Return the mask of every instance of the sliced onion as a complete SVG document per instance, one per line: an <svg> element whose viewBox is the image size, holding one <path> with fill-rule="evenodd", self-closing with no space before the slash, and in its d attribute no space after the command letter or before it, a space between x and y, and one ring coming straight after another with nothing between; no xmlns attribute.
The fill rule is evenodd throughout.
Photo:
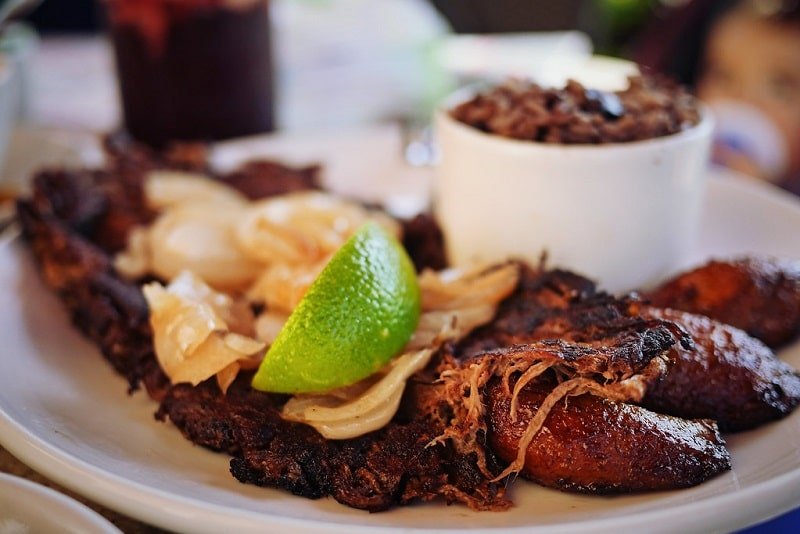
<svg viewBox="0 0 800 534"><path fill-rule="evenodd" d="M179 366L174 368L170 378L173 383L187 382L196 385L215 375L231 364L251 355L239 352L231 348L226 344L222 335L211 335L192 354L187 354Z"/></svg>
<svg viewBox="0 0 800 534"><path fill-rule="evenodd" d="M153 273L164 279L172 279L184 270L192 271L213 287L223 289L242 289L251 283L258 275L261 269L260 265L247 258L236 245L232 229L238 220L239 210L213 204L192 203L170 209L159 217L150 229L150 244Z"/></svg>
<svg viewBox="0 0 800 534"><path fill-rule="evenodd" d="M254 354L265 348L265 344L263 342L234 333L228 333L223 337L223 341L226 347L239 353L249 355Z"/></svg>
<svg viewBox="0 0 800 534"><path fill-rule="evenodd" d="M263 263L306 264L315 263L334 252L365 222L372 220L381 225L396 236L400 236L400 227L398 223L384 214L373 213L356 203L321 192L304 192L280 196L254 203L246 212L237 228L236 237L241 248L253 259Z"/></svg>
<svg viewBox="0 0 800 534"><path fill-rule="evenodd" d="M253 301L264 303L268 309L279 310L284 313L291 313L305 294L308 289L328 262L330 257L326 257L320 261L310 264L289 265L285 264L275 264L266 268L256 282L247 292L247 297Z"/></svg>
<svg viewBox="0 0 800 534"><path fill-rule="evenodd" d="M184 354L195 352L214 331L227 331L227 326L208 304L187 299L173 293L156 283L145 285L143 290L150 309L150 321L154 331L156 353L170 358L161 363L168 375L173 367L165 361L182 362Z"/></svg>
<svg viewBox="0 0 800 534"><path fill-rule="evenodd" d="M308 424L313 427L328 439L344 439L354 437L380 428L389 422L397 410L408 378L427 365L434 351L432 348L401 355L384 369L384 374L367 389L353 397L342 399L342 395L332 392L327 394L298 396L288 401L282 412L284 418Z"/></svg>
<svg viewBox="0 0 800 534"><path fill-rule="evenodd" d="M165 288L158 283L146 284L143 289L150 311L150 321L153 333L156 356L161 367L173 383L189 382L195 385L215 375L222 390L225 391L243 366L250 368L254 356L263 355L265 343L231 331L223 316L233 316L234 301L231 297L217 293L190 272L184 272Z"/></svg>
<svg viewBox="0 0 800 534"><path fill-rule="evenodd" d="M420 274L419 281L422 298L422 310L454 310L481 305L496 305L506 297L516 288L519 278L519 266L513 262L489 267L480 267L465 271L454 269L437 272L427 270Z"/></svg>
<svg viewBox="0 0 800 534"><path fill-rule="evenodd" d="M115 256L114 261L114 267L124 276L131 279L135 279L145 276L149 271L152 259L150 250L148 229L144 227L134 227L129 235L126 249Z"/></svg>
<svg viewBox="0 0 800 534"><path fill-rule="evenodd" d="M389 423L399 407L403 393L403 388L390 391L383 400L382 408L370 411L353 418L328 422L324 420L307 423L328 439L350 439L384 427Z"/></svg>
<svg viewBox="0 0 800 534"><path fill-rule="evenodd" d="M271 310L267 310L258 316L255 321L255 331L257 339L268 344L272 344L288 319L288 314Z"/></svg>
<svg viewBox="0 0 800 534"><path fill-rule="evenodd" d="M454 310L438 311L429 311L422 313L417 327L411 339L406 346L406 350L418 350L422 348L432 346L438 338L445 337L446 339L457 340L464 337L476 328L491 321L496 311L496 306L489 304Z"/></svg>
<svg viewBox="0 0 800 534"><path fill-rule="evenodd" d="M228 389L237 377L241 367L239 362L234 362L229 365L217 373L216 374L216 378L218 386L223 394L226 394Z"/></svg>
<svg viewBox="0 0 800 534"><path fill-rule="evenodd" d="M206 203L243 205L248 202L245 196L233 188L202 174L188 172L159 170L148 173L144 186L145 194L149 206L154 209L159 210L181 204L201 202Z"/></svg>

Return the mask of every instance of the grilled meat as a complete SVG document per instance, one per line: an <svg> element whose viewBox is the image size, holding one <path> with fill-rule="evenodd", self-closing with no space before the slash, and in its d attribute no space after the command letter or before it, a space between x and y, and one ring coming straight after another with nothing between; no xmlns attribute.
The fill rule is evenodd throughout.
<svg viewBox="0 0 800 534"><path fill-rule="evenodd" d="M676 276L650 293L646 297L655 307L676 309L709 317L717 321L739 328L773 348L778 347L794 339L800 332L800 262L758 258L742 258L734 261L712 261L703 266Z"/></svg>
<svg viewBox="0 0 800 534"><path fill-rule="evenodd" d="M414 262L416 268L419 272L425 269L441 270L445 268L447 264L444 249L444 240L442 232L435 219L429 214L420 214L403 222L403 245Z"/></svg>
<svg viewBox="0 0 800 534"><path fill-rule="evenodd" d="M319 179L320 167L315 165L299 168L290 168L272 161L252 161L231 172L220 176L221 181L245 194L249 198L255 200L277 195L314 189L319 189Z"/></svg>
<svg viewBox="0 0 800 534"><path fill-rule="evenodd" d="M763 343L738 329L698 315L672 310L645 309L645 313L650 316L676 322L686 329L694 339L694 351L675 345L669 355L675 361L670 372L659 378L649 387L642 405L657 412L691 419L703 417L716 420L722 431L742 431L784 417L800 404L800 375L794 368L782 361Z"/></svg>
<svg viewBox="0 0 800 534"><path fill-rule="evenodd" d="M691 343L689 336L673 323L645 318L640 315L641 302L634 298L617 298L597 290L593 282L576 274L559 270L537 271L522 265L521 277L517 290L501 304L493 321L478 329L460 343L455 352L457 357L466 358L492 349L550 339L559 339L585 343L606 343L611 338L622 335L636 335L643 333L650 336L667 331L678 338L680 343L690 349ZM661 329L654 329L657 324Z"/></svg>
<svg viewBox="0 0 800 534"><path fill-rule="evenodd" d="M485 349L555 338L583 342L602 340L605 333L616 328L632 328L641 316L666 320L679 325L691 335L689 344L686 339L670 349L671 366L668 372L651 385L643 405L657 412L693 419L702 418L717 420L722 431L738 431L752 428L787 415L800 403L800 379L796 370L779 360L770 349L738 329L692 314L649 307L635 300L614 298L597 291L593 283L576 275L559 271L550 271L539 274L529 269L524 271L518 290L502 304L495 321L472 334L459 348L460 354L467 356Z"/></svg>
<svg viewBox="0 0 800 534"><path fill-rule="evenodd" d="M135 142L126 132L120 130L107 135L102 140L106 158L106 168L117 173L131 172L133 174L140 174L145 171L160 168L165 168L189 172L210 173L208 145L198 142L175 142L162 151L156 150L146 145Z"/></svg>
<svg viewBox="0 0 800 534"><path fill-rule="evenodd" d="M638 406L614 401L590 394L585 394L560 401L549 413L544 426L527 447L525 465L520 475L542 485L563 490L591 493L619 493L680 488L696 485L730 468L730 458L715 424L709 420L692 421L655 413ZM514 423L510 416L510 398L505 393L498 380L487 388L489 428L488 439L494 451L507 462L516 459L520 439L535 412L539 409L554 385L543 381L524 388L518 397L519 417Z"/></svg>
<svg viewBox="0 0 800 534"><path fill-rule="evenodd" d="M116 370L127 379L133 390L152 366L158 367L155 359L146 301L138 285L120 278L111 266L111 258L102 250L65 226L53 217L42 214L34 203L19 202L18 213L25 237L29 242L45 282L56 291L68 310L75 325L98 345L103 354Z"/></svg>
<svg viewBox="0 0 800 534"><path fill-rule="evenodd" d="M330 495L343 504L375 512L387 509L392 505L442 497L449 502L463 502L476 509L501 509L507 506L502 485L490 483L480 474L473 459L456 453L449 445L427 446L444 428L434 421L417 415L408 421L392 423L380 430L358 438L338 441L325 439L309 426L283 420L278 413L285 397L258 392L249 387L251 375L242 375L224 396L211 380L196 387L177 385L170 389L157 414L161 420L169 418L192 442L233 455L230 472L241 482L284 489L308 498L318 498Z"/></svg>
<svg viewBox="0 0 800 534"><path fill-rule="evenodd" d="M559 270L541 271L522 265L519 285L514 293L500 304L496 315L492 322L476 330L458 345L455 356L465 357L494 349L537 340L543 338L532 335L536 330L556 317L562 317L577 305L581 305L598 297L604 298L603 294L599 293L594 282L583 277L567 271ZM600 311L596 310L585 318L589 322L592 317L600 315ZM578 314L571 314L569 318L582 321ZM616 301L609 297L604 301L613 305ZM617 318L621 313L610 312ZM564 330L575 330L565 326Z"/></svg>
<svg viewBox="0 0 800 534"><path fill-rule="evenodd" d="M79 171L42 171L34 178L34 194L32 202L39 213L53 216L61 223L110 254L117 252L125 247L128 234L133 227L150 221L154 215L146 208L140 176L129 173L116 173L105 170Z"/></svg>

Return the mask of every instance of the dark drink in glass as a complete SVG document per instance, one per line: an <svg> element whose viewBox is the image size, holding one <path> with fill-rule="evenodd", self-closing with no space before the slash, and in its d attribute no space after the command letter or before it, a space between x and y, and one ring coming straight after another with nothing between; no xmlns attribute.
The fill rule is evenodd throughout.
<svg viewBox="0 0 800 534"><path fill-rule="evenodd" d="M126 130L136 139L158 148L174 140L216 140L270 131L274 129L272 61L269 19L269 0L105 0L115 53Z"/></svg>

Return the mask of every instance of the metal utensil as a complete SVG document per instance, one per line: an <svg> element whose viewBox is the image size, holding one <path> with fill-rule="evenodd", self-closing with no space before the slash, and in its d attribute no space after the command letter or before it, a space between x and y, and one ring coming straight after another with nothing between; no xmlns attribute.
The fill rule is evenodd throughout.
<svg viewBox="0 0 800 534"><path fill-rule="evenodd" d="M438 160L438 150L433 137L433 131L429 122L422 122L409 119L401 123L402 133L402 144L403 156L406 162L413 167L425 167L435 165Z"/></svg>

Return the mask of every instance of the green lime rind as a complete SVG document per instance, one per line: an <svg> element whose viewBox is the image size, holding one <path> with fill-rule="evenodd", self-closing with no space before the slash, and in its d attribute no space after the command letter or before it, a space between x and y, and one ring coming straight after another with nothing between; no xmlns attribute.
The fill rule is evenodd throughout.
<svg viewBox="0 0 800 534"><path fill-rule="evenodd" d="M374 373L395 356L409 340L417 325L420 313L420 293L413 264L401 244L377 225L368 223L352 236L333 257L308 290L269 349L252 382L253 389L278 393L302 393L321 392L352 384Z"/></svg>

